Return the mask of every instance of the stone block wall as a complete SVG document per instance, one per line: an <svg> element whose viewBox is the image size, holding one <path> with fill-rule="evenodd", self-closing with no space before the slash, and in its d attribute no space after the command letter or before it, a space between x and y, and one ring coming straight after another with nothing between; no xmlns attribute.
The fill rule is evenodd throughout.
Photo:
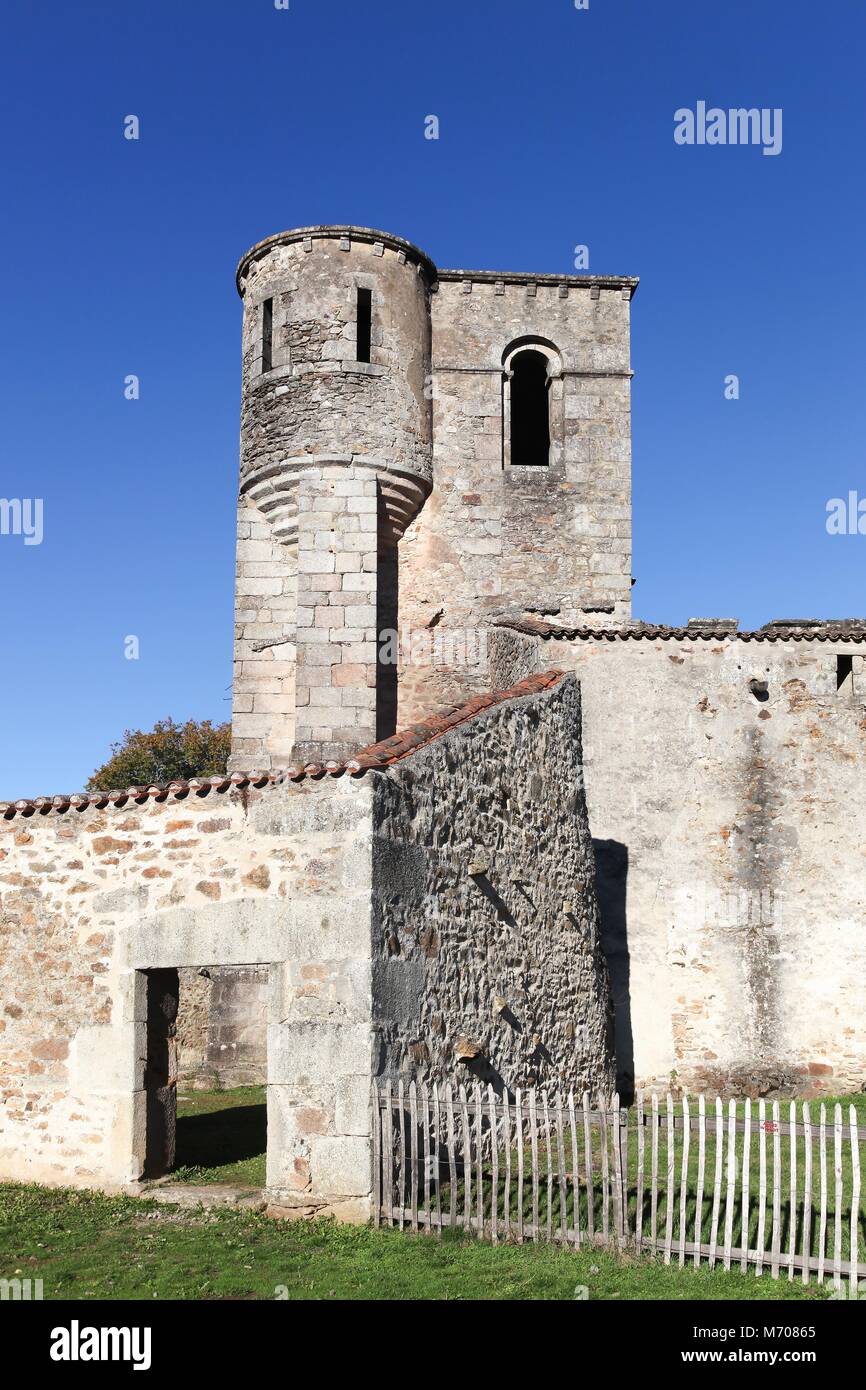
<svg viewBox="0 0 866 1390"><path fill-rule="evenodd" d="M229 770L282 768L290 762L295 736L295 639L298 577L295 552L274 535L266 514L250 498L242 497L238 509L232 721L232 753Z"/></svg>
<svg viewBox="0 0 866 1390"><path fill-rule="evenodd" d="M394 624L394 546L428 494L431 480L430 337L429 298L433 267L421 251L401 239L357 228L309 228L277 235L251 249L239 265L237 283L244 302L239 525L232 768L277 768L319 757L338 758L395 729L396 703L392 679L377 669L377 630ZM369 352L358 341L359 297L363 292L370 301Z"/></svg>
<svg viewBox="0 0 866 1390"><path fill-rule="evenodd" d="M477 634L490 616L505 609L555 614L563 621L619 622L631 614L631 451L629 315L636 281L613 279L592 284L588 277L496 276L492 273L442 271L432 300L434 491L400 544L400 621L410 637L434 624L438 635L454 634L454 654L425 665L406 661L400 671L399 723L409 723L431 707L492 685L480 647ZM538 345L550 359L551 448L549 466L512 466L508 446L509 348Z"/></svg>
<svg viewBox="0 0 866 1390"><path fill-rule="evenodd" d="M357 470L349 466L333 465L304 471L298 487L298 580L295 750L292 759L302 764L312 759L342 758L377 739L377 611L379 562L377 480L369 469Z"/></svg>
<svg viewBox="0 0 866 1390"><path fill-rule="evenodd" d="M679 1084L696 1091L747 1094L841 1094L866 1085L866 1044L859 1021L866 1011L866 788L862 772L866 741L866 691L857 686L864 644L845 640L747 640L740 636L655 637L629 633L563 641L503 633L494 639L493 678L504 682L525 671L532 650L539 670L555 664L575 671L583 693L587 804L598 864L604 940L613 982L620 1087ZM851 656L852 676L840 683L839 656Z"/></svg>
<svg viewBox="0 0 866 1390"><path fill-rule="evenodd" d="M369 1121L358 1098L370 1096L370 786L347 778L319 783L207 786L175 795L81 799L73 805L3 809L0 833L0 1179L119 1188L143 1175L147 1150L148 973L192 969L205 962L268 971L268 1182L273 1194L353 1216L362 1213L369 1196Z"/></svg>
<svg viewBox="0 0 866 1390"><path fill-rule="evenodd" d="M178 1085L206 1089L266 1084L267 1075L268 966L204 967L180 970L180 995L177 1021Z"/></svg>

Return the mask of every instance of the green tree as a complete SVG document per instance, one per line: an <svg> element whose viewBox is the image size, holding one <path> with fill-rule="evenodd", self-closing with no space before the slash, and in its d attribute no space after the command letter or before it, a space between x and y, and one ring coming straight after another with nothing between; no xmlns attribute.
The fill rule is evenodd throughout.
<svg viewBox="0 0 866 1390"><path fill-rule="evenodd" d="M151 731L127 730L121 740L111 746L111 755L103 765L96 769L87 784L87 791L104 791L134 786L159 784L178 779L225 774L230 748L230 726L228 722L217 725L208 720L179 723L168 717L156 723Z"/></svg>

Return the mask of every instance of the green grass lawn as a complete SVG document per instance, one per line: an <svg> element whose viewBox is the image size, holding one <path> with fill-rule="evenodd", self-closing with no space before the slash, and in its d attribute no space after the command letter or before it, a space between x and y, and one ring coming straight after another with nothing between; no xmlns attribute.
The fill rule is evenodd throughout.
<svg viewBox="0 0 866 1390"><path fill-rule="evenodd" d="M171 1176L173 1181L198 1184L225 1183L263 1187L266 1181L265 1164L267 1127L265 1086L250 1086L221 1091L192 1091L178 1093L176 1163Z"/></svg>
<svg viewBox="0 0 866 1390"><path fill-rule="evenodd" d="M731 1271L666 1268L651 1258L632 1259L598 1251L575 1253L546 1245L498 1246L449 1234L442 1239L324 1222L276 1222L259 1214L222 1209L189 1211L141 1199L0 1184L0 1275L43 1279L45 1299L274 1299L281 1288L288 1299L409 1300L575 1299L577 1286L587 1286L590 1300L680 1299L826 1299L830 1290Z"/></svg>

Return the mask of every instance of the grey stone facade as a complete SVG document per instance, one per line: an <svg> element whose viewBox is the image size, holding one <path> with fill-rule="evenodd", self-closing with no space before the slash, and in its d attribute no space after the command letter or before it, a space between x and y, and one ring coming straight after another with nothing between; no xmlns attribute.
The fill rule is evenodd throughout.
<svg viewBox="0 0 866 1390"><path fill-rule="evenodd" d="M341 757L382 735L381 710L397 706L391 671L379 667L376 637L395 609L396 544L429 492L431 482L430 331L429 299L434 268L423 254L402 239L355 229L317 228L272 237L245 255L238 270L238 286L244 300L241 449L232 766L269 768L319 755ZM369 295L369 342L358 345L361 293Z"/></svg>
<svg viewBox="0 0 866 1390"><path fill-rule="evenodd" d="M575 672L583 695L586 794L598 865L597 885L616 1010L618 1087L681 1085L707 1094L841 1094L866 1085L866 1051L858 1021L866 1010L866 787L862 774L866 727L866 626L820 625L745 633L698 627L675 633L638 628L557 636L554 623L544 638L501 629L491 637L492 680L504 682L553 665Z"/></svg>

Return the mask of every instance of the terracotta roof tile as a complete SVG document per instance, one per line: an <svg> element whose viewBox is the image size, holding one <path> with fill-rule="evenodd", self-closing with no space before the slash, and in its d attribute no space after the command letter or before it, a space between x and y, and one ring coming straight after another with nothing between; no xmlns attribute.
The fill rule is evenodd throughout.
<svg viewBox="0 0 866 1390"><path fill-rule="evenodd" d="M201 797L237 788L258 787L347 774L356 777L399 761L481 713L507 700L539 693L557 684L566 673L559 670L552 670L531 677L507 689L476 696L466 703L452 705L373 745L363 748L346 761L313 762L277 770L241 772L209 777L178 780L155 786L135 786L125 789L0 802L0 818L11 819L18 815L83 810L91 806L101 808L153 800L182 799L191 795Z"/></svg>
<svg viewBox="0 0 866 1390"><path fill-rule="evenodd" d="M572 626L556 625L541 619L525 617L501 618L493 625L545 639L596 641L661 640L677 640L702 641L727 639L748 642L816 641L827 642L866 642L866 622L840 620L834 623L812 623L801 625L770 624L758 630L748 631L731 630L730 626L708 627L701 626L679 627L641 623L603 627Z"/></svg>

